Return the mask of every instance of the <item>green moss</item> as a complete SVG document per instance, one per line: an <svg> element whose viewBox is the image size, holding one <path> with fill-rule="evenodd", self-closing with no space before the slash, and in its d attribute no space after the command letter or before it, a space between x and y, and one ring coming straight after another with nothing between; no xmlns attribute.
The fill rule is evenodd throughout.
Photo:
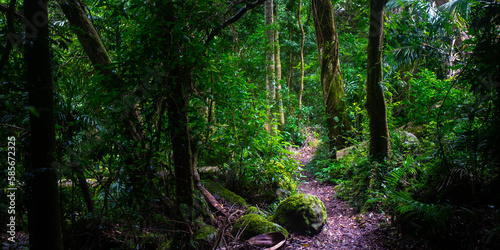
<svg viewBox="0 0 500 250"><path fill-rule="evenodd" d="M260 212L258 208L253 206L251 207L249 207L245 212L245 214L259 214Z"/></svg>
<svg viewBox="0 0 500 250"><path fill-rule="evenodd" d="M248 206L248 205L244 198L225 188L221 185L218 183L211 180L202 180L202 182L206 189L210 191L214 196L217 195L224 199L228 202L232 204L238 204L244 206Z"/></svg>
<svg viewBox="0 0 500 250"><path fill-rule="evenodd" d="M261 216L267 219L268 215L264 212L258 208L254 206L251 207L250 207L245 211L245 215L250 214L256 214Z"/></svg>
<svg viewBox="0 0 500 250"><path fill-rule="evenodd" d="M201 241L212 242L215 238L217 234L217 229L216 229L212 226L204 224L195 232L194 239L197 241Z"/></svg>
<svg viewBox="0 0 500 250"><path fill-rule="evenodd" d="M247 214L238 219L233 226L232 233L235 237L241 229L242 231L240 238L246 240L257 235L265 233L275 232L279 232L283 233L287 238L289 234L287 230L281 226L275 223L271 222L267 220L263 217L257 214Z"/></svg>
<svg viewBox="0 0 500 250"><path fill-rule="evenodd" d="M269 219L283 226L290 231L300 234L318 234L327 220L326 208L321 200L316 196L308 194L298 194L289 197L280 203L274 215Z"/></svg>

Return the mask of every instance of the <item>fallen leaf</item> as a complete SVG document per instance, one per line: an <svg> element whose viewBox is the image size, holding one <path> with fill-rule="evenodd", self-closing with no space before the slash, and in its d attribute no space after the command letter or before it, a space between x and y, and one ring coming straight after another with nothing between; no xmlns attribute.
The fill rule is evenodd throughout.
<svg viewBox="0 0 500 250"><path fill-rule="evenodd" d="M284 234L280 232L272 232L270 233L260 234L249 239L247 242L252 245L262 247L271 247L267 249L269 250L273 250L278 248L283 245L286 240L286 238Z"/></svg>

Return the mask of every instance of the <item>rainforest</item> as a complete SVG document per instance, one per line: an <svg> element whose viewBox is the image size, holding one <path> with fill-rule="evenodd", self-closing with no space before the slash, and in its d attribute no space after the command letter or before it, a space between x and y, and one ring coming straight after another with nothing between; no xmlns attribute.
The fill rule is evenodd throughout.
<svg viewBox="0 0 500 250"><path fill-rule="evenodd" d="M499 0L61 0L0 0L0 232L3 249L384 249L500 249L500 4Z"/></svg>

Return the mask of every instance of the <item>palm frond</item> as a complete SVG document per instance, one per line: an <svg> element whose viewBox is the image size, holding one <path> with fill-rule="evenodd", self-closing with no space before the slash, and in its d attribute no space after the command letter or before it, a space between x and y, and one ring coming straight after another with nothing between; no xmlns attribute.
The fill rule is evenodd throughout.
<svg viewBox="0 0 500 250"><path fill-rule="evenodd" d="M403 8L407 6L410 6L422 0L389 0L386 5L386 10L392 10L398 8Z"/></svg>

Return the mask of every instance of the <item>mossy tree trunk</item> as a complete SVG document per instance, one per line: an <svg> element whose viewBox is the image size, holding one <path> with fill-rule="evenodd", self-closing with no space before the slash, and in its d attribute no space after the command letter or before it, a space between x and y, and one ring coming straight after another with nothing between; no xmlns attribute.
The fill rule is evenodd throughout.
<svg viewBox="0 0 500 250"><path fill-rule="evenodd" d="M381 162L389 155L389 136L387 118L387 114L384 93L382 87L383 74L382 67L383 42L384 24L384 16L386 0L371 0L370 5L370 24L368 45L367 52L367 95L366 107L368 112L370 132L370 159Z"/></svg>
<svg viewBox="0 0 500 250"><path fill-rule="evenodd" d="M63 249L61 222L60 205L55 168L56 162L54 158L56 141L55 140L55 121L53 95L53 83L51 69L51 58L49 48L49 33L48 24L47 1L24 0L24 7L25 21L34 23L26 23L26 42L25 59L27 70L27 82L29 94L29 105L34 108L30 113L31 169L27 183L28 201L28 225L30 249Z"/></svg>
<svg viewBox="0 0 500 250"><path fill-rule="evenodd" d="M326 120L328 132L329 146L332 153L332 158L336 158L336 150L344 148L346 144L346 140L344 135L350 128L349 122L347 117L344 98L345 94L340 70L339 53L339 43L334 21L333 6L329 0L312 0L311 8L314 21L318 53L320 58L321 74L321 83L326 113Z"/></svg>

